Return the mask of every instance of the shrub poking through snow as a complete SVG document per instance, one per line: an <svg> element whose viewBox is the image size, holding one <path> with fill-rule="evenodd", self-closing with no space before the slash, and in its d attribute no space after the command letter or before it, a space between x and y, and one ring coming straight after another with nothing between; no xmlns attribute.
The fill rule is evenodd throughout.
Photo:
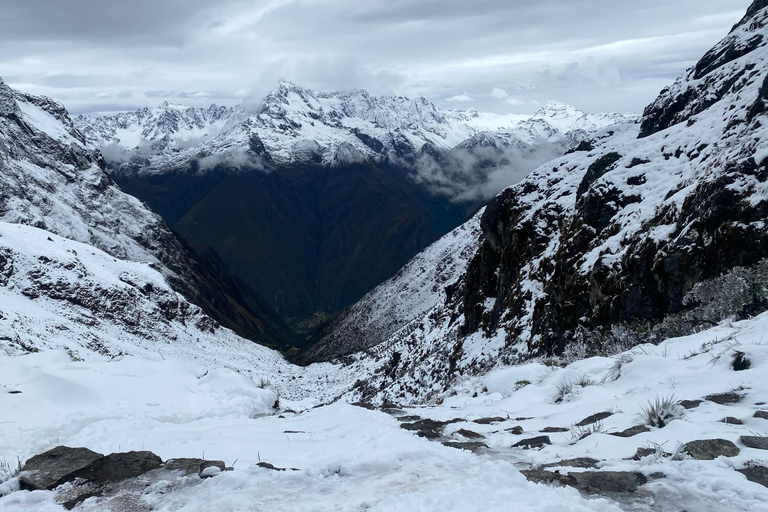
<svg viewBox="0 0 768 512"><path fill-rule="evenodd" d="M647 406L642 407L641 411L641 415L645 424L652 427L663 428L670 422L675 419L679 419L683 418L685 414L685 410L674 395L662 398L658 397L653 401L649 401Z"/></svg>
<svg viewBox="0 0 768 512"><path fill-rule="evenodd" d="M735 351L733 355L732 366L733 370L738 371L748 370L751 366L751 361L746 357L744 352L739 351Z"/></svg>

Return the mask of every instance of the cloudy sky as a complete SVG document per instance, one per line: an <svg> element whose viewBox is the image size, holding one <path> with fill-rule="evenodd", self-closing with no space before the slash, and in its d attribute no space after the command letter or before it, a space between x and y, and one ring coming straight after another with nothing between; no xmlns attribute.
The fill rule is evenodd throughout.
<svg viewBox="0 0 768 512"><path fill-rule="evenodd" d="M324 90L365 88L374 93L394 93L409 96L424 95L443 107L480 109L497 112L531 112L540 104L555 98L592 111L639 111L664 87L727 33L743 14L752 0L264 0L5 0L0 11L0 76L15 88L60 99L72 113L110 112L160 104L163 100L191 105L234 104L246 98L260 98L281 79Z"/></svg>

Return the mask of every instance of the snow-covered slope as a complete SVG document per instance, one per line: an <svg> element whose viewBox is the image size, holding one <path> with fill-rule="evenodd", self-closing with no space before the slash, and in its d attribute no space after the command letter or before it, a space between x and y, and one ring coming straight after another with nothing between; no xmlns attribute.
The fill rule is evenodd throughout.
<svg viewBox="0 0 768 512"><path fill-rule="evenodd" d="M289 363L277 352L240 337L211 318L172 289L154 264L120 260L92 246L66 239L34 227L0 222L0 352L12 356L56 350L67 352L72 360L100 361L123 355L149 360L171 360L203 368L229 368L259 381L269 381L272 388L289 398L305 398L311 395L320 399L329 399L339 395L351 379L342 372L332 372L321 365L304 372ZM322 376L322 390L314 380L317 374ZM329 372L336 376L328 381Z"/></svg>
<svg viewBox="0 0 768 512"><path fill-rule="evenodd" d="M444 389L461 373L481 372L496 365L554 353L609 353L634 344L697 331L728 317L743 318L767 308L766 276L768 203L766 108L768 7L757 1L743 21L719 44L645 110L642 126L630 124L603 130L568 155L544 165L520 183L504 191L489 204L481 220L483 241L446 302L426 312L407 337L394 336L355 358L365 360L373 377L359 386L364 396L390 399L418 400ZM335 342L354 344L353 338Z"/></svg>
<svg viewBox="0 0 768 512"><path fill-rule="evenodd" d="M13 90L0 80L0 221L30 225L99 248L118 259L155 263L175 289L216 317L218 321L234 328L245 335L269 343L283 345L293 343L276 319L230 277L215 257L197 252L189 247L170 231L162 219L139 200L122 192L107 173L105 163L100 154L75 127L63 106L47 98L34 96Z"/></svg>
<svg viewBox="0 0 768 512"><path fill-rule="evenodd" d="M431 312L446 302L446 288L451 286L465 271L469 262L476 252L481 238L480 224L481 210L469 221L431 245L410 261L393 277L373 290L327 325L315 338L315 342L302 355L301 359L305 361L327 360L378 345L395 335L405 336L426 313Z"/></svg>
<svg viewBox="0 0 768 512"><path fill-rule="evenodd" d="M161 106L154 108L143 108L136 111L107 116L78 116L72 120L88 141L98 145L109 159L120 161L134 155L171 152L195 145L213 137L245 116L244 111L239 107L231 108L213 105L207 108L186 107L165 102Z"/></svg>
<svg viewBox="0 0 768 512"><path fill-rule="evenodd" d="M630 114L589 114L569 106L554 102L543 107L533 115L496 115L473 110L463 111L442 110L424 98L410 99L397 96L372 96L364 90L349 92L316 92L283 81L264 101L259 111L246 117L242 108L226 109L214 107L204 110L165 105L159 108L103 118L80 116L74 120L90 141L112 152L115 144L137 157L149 156L149 164L126 166L120 172L161 172L176 168L195 159L203 170L223 164L233 167L264 167L312 162L331 165L405 157L419 153L426 146L442 150L451 149L480 132L505 132L527 143L543 140L582 140L584 135L611 124L635 121L636 117ZM194 139L205 136L209 139L191 148Z"/></svg>

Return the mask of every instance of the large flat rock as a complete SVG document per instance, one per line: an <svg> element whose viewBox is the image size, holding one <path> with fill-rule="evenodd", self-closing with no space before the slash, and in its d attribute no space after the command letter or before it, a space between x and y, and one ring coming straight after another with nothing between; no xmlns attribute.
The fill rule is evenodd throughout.
<svg viewBox="0 0 768 512"><path fill-rule="evenodd" d="M104 455L92 451L86 448L72 448L64 446L59 446L29 459L23 466L20 481L21 488L27 490L50 490L76 478L78 472L104 458Z"/></svg>

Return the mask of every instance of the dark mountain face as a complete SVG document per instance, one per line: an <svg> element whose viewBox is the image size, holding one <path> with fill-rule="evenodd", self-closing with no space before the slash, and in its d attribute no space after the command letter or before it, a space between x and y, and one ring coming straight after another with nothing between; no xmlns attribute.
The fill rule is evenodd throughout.
<svg viewBox="0 0 768 512"><path fill-rule="evenodd" d="M308 331L356 301L375 286L391 276L421 250L468 218L468 205L456 205L446 198L434 196L411 182L405 170L388 164L361 163L336 166L300 165L270 171L238 171L222 168L199 174L195 168L157 175L118 174L115 179L125 191L142 199L192 245L213 248L232 273L251 287L284 319L300 330Z"/></svg>
<svg viewBox="0 0 768 512"><path fill-rule="evenodd" d="M767 45L768 15L765 2L757 1L730 34L646 108L639 134L628 132L611 137L589 149L556 161L518 186L499 195L489 205L481 222L485 240L467 271L464 296L465 334L503 332L510 344L524 340L527 349L539 353L561 352L576 339L598 348L611 341L647 341L693 332L729 315L748 315L767 306L762 288L751 288L761 260L768 258L768 203L764 195L768 176L768 161L763 148L766 140L765 117L768 95ZM702 284L720 279L719 291L704 298ZM488 297L499 298L491 312L483 306ZM744 276L731 279L730 272Z"/></svg>
<svg viewBox="0 0 768 512"><path fill-rule="evenodd" d="M106 164L100 154L87 144L82 134L76 129L63 106L51 100L14 91L0 80L0 219L10 223L31 225L71 239L93 245L116 258L154 263L174 290L202 308L213 319L241 335L270 346L289 349L299 341L255 294L230 275L219 259L208 250L198 251L172 233L162 219L134 198L123 193L106 172Z"/></svg>

